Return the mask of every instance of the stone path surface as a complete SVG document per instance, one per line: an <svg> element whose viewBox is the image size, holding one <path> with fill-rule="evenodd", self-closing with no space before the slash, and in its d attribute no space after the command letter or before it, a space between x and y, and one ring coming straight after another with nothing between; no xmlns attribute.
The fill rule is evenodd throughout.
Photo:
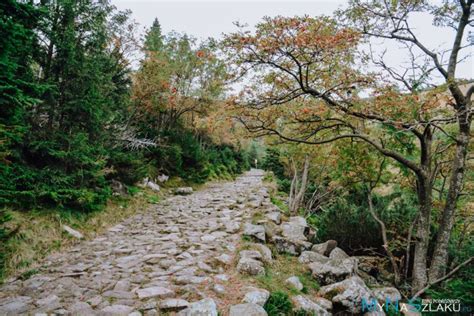
<svg viewBox="0 0 474 316"><path fill-rule="evenodd" d="M225 274L233 259L242 234L242 224L250 218L252 209L271 205L266 188L262 186L263 171L252 170L232 182L210 184L204 189L187 196L172 196L158 205L150 207L147 213L134 216L111 228L104 234L90 241L83 241L76 247L49 256L44 262L39 272L26 280L15 280L0 287L0 315L34 314L101 315L158 315L163 311L170 311L206 297L201 291L225 292L229 276ZM219 296L215 300L219 306Z"/></svg>

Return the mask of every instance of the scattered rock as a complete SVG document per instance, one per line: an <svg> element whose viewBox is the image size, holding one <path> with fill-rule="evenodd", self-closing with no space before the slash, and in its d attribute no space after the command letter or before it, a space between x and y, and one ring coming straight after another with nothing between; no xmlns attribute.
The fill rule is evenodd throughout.
<svg viewBox="0 0 474 316"><path fill-rule="evenodd" d="M65 231L70 235L78 239L82 239L84 238L83 234L77 231L66 225L62 225L64 231Z"/></svg>
<svg viewBox="0 0 474 316"><path fill-rule="evenodd" d="M128 191L126 187L121 182L116 180L112 180L110 185L114 196L124 196L128 194Z"/></svg>
<svg viewBox="0 0 474 316"><path fill-rule="evenodd" d="M279 225L281 222L281 213L279 212L270 212L272 213L268 213L264 216L267 216L265 217L272 221L276 224Z"/></svg>
<svg viewBox="0 0 474 316"><path fill-rule="evenodd" d="M265 230L263 226L261 225L256 225L249 223L245 223L244 230L243 234L249 236L253 237L260 241L264 242L266 241L265 236Z"/></svg>
<svg viewBox="0 0 474 316"><path fill-rule="evenodd" d="M163 287L157 286L155 287L151 287L137 290L137 294L140 299L144 299L154 297L163 298L167 298L171 297L175 295L174 291L171 290Z"/></svg>
<svg viewBox="0 0 474 316"><path fill-rule="evenodd" d="M350 276L354 275L357 270L357 260L354 258L350 258L341 260L336 259L332 259L326 262L314 262L309 264L308 266L312 272L312 276L321 284L329 284L341 281Z"/></svg>
<svg viewBox="0 0 474 316"><path fill-rule="evenodd" d="M160 302L159 309L165 311L178 311L183 309L189 306L189 302L185 300L181 299L176 299L170 298L172 299L166 299Z"/></svg>
<svg viewBox="0 0 474 316"><path fill-rule="evenodd" d="M205 299L191 303L187 308L181 311L176 315L180 316L218 316L217 306L213 299L207 298Z"/></svg>
<svg viewBox="0 0 474 316"><path fill-rule="evenodd" d="M314 297L312 300L317 304L319 305L326 310L331 311L333 307L333 305L331 301L322 297Z"/></svg>
<svg viewBox="0 0 474 316"><path fill-rule="evenodd" d="M235 305L230 307L229 314L229 316L267 316L267 314L263 307L259 305L251 303L243 303L245 304L241 304Z"/></svg>
<svg viewBox="0 0 474 316"><path fill-rule="evenodd" d="M298 257L298 261L303 264L305 264L315 262L320 262L324 263L330 260L328 258L321 254L317 252L311 251L305 251L301 253L302 254Z"/></svg>
<svg viewBox="0 0 474 316"><path fill-rule="evenodd" d="M306 238L305 233L308 228L306 221L303 217L296 216L294 217L290 217L290 221L289 222L285 222L280 225L282 232L282 236L288 239L293 240L299 240L306 241Z"/></svg>
<svg viewBox="0 0 474 316"><path fill-rule="evenodd" d="M25 296L17 296L4 301L0 307L0 315L17 315L26 312L30 307L29 303L30 304L32 300L31 297Z"/></svg>
<svg viewBox="0 0 474 316"><path fill-rule="evenodd" d="M94 314L94 312L91 306L88 304L84 302L77 302L73 304L69 309L72 315L90 315ZM128 313L124 314L127 315L128 315Z"/></svg>
<svg viewBox="0 0 474 316"><path fill-rule="evenodd" d="M250 275L257 275L264 274L265 270L260 262L254 259L244 257L240 259L237 265L237 269L240 273Z"/></svg>
<svg viewBox="0 0 474 316"><path fill-rule="evenodd" d="M272 239L273 243L274 243L276 248L279 253L286 253L297 256L303 252L303 251L307 250L311 247L312 243L302 240L293 240L278 236L274 236Z"/></svg>
<svg viewBox="0 0 474 316"><path fill-rule="evenodd" d="M270 295L270 292L264 289L252 289L251 291L246 293L243 299L244 304L245 303L251 303L256 304L262 306L266 303Z"/></svg>
<svg viewBox="0 0 474 316"><path fill-rule="evenodd" d="M193 193L193 188L191 187L180 187L175 189L175 194L178 195L189 195Z"/></svg>
<svg viewBox="0 0 474 316"><path fill-rule="evenodd" d="M263 224L264 226L265 233L267 238L271 240L273 237L278 235L281 234L281 228L273 222L268 221Z"/></svg>
<svg viewBox="0 0 474 316"><path fill-rule="evenodd" d="M109 316L123 316L121 315L128 316L133 310L133 308L129 306L117 304L118 305L111 305L106 307L101 310L100 315ZM85 314L80 314L83 315L91 315L93 314L92 310L91 313Z"/></svg>
<svg viewBox="0 0 474 316"><path fill-rule="evenodd" d="M214 284L213 289L214 292L220 295L222 295L226 293L226 290L224 286L219 284Z"/></svg>
<svg viewBox="0 0 474 316"><path fill-rule="evenodd" d="M292 299L294 306L294 310L297 311L304 311L308 313L310 313L314 315L333 315L330 313L324 308L303 295L300 295L292 297Z"/></svg>
<svg viewBox="0 0 474 316"><path fill-rule="evenodd" d="M303 288L304 287L300 280L297 276L292 276L285 280L285 282L286 284L298 290L299 291L301 291Z"/></svg>
<svg viewBox="0 0 474 316"><path fill-rule="evenodd" d="M262 244L259 244L255 243L250 246L258 251L259 251L262 256L262 260L266 263L271 263L273 259L271 250L266 246Z"/></svg>
<svg viewBox="0 0 474 316"><path fill-rule="evenodd" d="M159 185L155 183L150 181L150 182L147 183L147 187L151 189L156 192L159 192L160 191L160 187Z"/></svg>
<svg viewBox="0 0 474 316"><path fill-rule="evenodd" d="M38 305L39 309L35 312L48 312L52 311L61 307L60 301L59 297L53 294L46 297L42 299L36 301L36 305Z"/></svg>
<svg viewBox="0 0 474 316"><path fill-rule="evenodd" d="M344 259L349 258L349 255L348 255L341 249L337 247L332 250L329 256L332 259Z"/></svg>
<svg viewBox="0 0 474 316"><path fill-rule="evenodd" d="M157 179L160 183L163 183L169 180L169 176L164 174L160 174Z"/></svg>
<svg viewBox="0 0 474 316"><path fill-rule="evenodd" d="M329 257L331 252L337 247L337 241L333 240L329 240L323 243L313 245L313 246L311 249L311 251L316 252L327 257Z"/></svg>
<svg viewBox="0 0 474 316"><path fill-rule="evenodd" d="M221 254L221 255L215 258L216 259L218 263L220 263L224 265L229 265L231 264L233 259L232 258L230 255L226 254Z"/></svg>
<svg viewBox="0 0 474 316"><path fill-rule="evenodd" d="M252 259L261 260L262 258L262 254L259 252L255 250L242 250L239 254L241 259L242 258L248 258Z"/></svg>
<svg viewBox="0 0 474 316"><path fill-rule="evenodd" d="M335 309L340 309L342 308L348 312L353 313L361 313L362 299L369 301L373 295L359 276L354 276L340 282L321 287L319 291L319 294L331 300Z"/></svg>

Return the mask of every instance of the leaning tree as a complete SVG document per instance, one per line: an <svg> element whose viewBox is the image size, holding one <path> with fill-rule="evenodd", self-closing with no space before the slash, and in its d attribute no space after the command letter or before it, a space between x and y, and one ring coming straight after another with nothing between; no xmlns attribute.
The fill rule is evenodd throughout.
<svg viewBox="0 0 474 316"><path fill-rule="evenodd" d="M457 202L463 190L463 180L465 175L472 117L471 98L474 88L456 76L456 68L462 60L462 50L466 47L465 28L472 24L471 13L472 1L447 2L438 6L430 5L425 1L385 1L351 1L349 8L340 12L337 20L326 17L265 18L252 33L242 26L238 32L227 35L223 41L237 73L247 83L240 94L232 100L239 109L239 118L246 127L257 135L275 135L284 141L318 145L346 139L365 142L381 154L396 161L402 170L408 170L415 178L420 213L416 217L416 234L412 273L415 292L444 275L448 257L448 243L454 223ZM432 17L434 26L454 28L454 35L450 48L443 51L430 48L420 41L410 23L414 13ZM398 41L397 55L405 54L410 62L398 67L391 66L384 57L384 53L373 48L372 38ZM433 193L439 190L442 208L432 260L428 255L433 205ZM438 179L447 170L450 174L448 183L440 187Z"/></svg>

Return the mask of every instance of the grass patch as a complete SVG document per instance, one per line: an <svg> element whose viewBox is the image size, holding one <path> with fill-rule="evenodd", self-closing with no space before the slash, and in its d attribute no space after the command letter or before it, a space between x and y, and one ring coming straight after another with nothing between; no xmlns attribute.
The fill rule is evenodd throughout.
<svg viewBox="0 0 474 316"><path fill-rule="evenodd" d="M316 295L319 288L319 285L312 277L306 266L298 262L297 258L289 255L281 255L274 256L273 264L267 266L265 275L256 277L255 279L259 286L273 292L281 291L291 296L301 294ZM292 276L297 276L304 286L303 290L301 292L286 284L285 285L285 280Z"/></svg>

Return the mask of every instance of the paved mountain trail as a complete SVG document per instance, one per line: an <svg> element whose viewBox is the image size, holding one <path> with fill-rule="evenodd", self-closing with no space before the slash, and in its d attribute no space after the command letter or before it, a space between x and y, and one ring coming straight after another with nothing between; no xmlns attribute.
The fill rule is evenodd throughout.
<svg viewBox="0 0 474 316"><path fill-rule="evenodd" d="M254 169L231 182L211 183L203 189L186 196L171 196L158 205L148 206L149 212L131 217L94 239L82 241L74 247L51 255L44 260L38 273L25 280L18 279L0 286L0 315L34 314L101 315L158 315L168 307L209 297L214 299L220 309L227 306L226 300L235 300L235 289L238 285L238 280L233 280L235 267L233 260L242 235L242 223L249 220L253 211L258 208L271 206L267 190L262 183L263 171Z"/></svg>

